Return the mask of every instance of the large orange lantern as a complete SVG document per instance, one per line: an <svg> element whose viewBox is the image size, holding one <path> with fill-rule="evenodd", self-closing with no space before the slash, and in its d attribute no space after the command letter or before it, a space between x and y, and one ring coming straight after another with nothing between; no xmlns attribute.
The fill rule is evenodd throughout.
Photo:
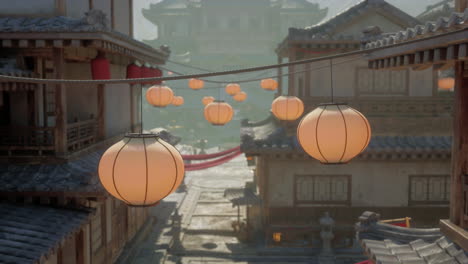
<svg viewBox="0 0 468 264"><path fill-rule="evenodd" d="M358 111L344 104L336 104L332 103L321 105L303 118L300 123L297 130L297 138L304 151L314 158L325 164L339 164L346 163L366 149L371 137L371 129L368 120Z"/></svg>
<svg viewBox="0 0 468 264"><path fill-rule="evenodd" d="M247 98L247 93L246 93L242 91L240 92L235 94L233 97L234 100L240 102L245 101Z"/></svg>
<svg viewBox="0 0 468 264"><path fill-rule="evenodd" d="M298 98L294 96L278 96L272 103L271 109L274 116L281 120L292 121L298 119L303 113L304 109L304 105L302 101Z"/></svg>
<svg viewBox="0 0 468 264"><path fill-rule="evenodd" d="M190 79L189 82L189 88L191 88L193 90L198 90L203 88L204 86L204 81L199 79Z"/></svg>
<svg viewBox="0 0 468 264"><path fill-rule="evenodd" d="M152 86L147 90L146 95L146 99L148 103L154 106L159 107L164 107L172 103L174 95L173 90L166 86Z"/></svg>
<svg viewBox="0 0 468 264"><path fill-rule="evenodd" d="M204 106L205 104L205 106L214 101L215 99L214 97L210 96L207 96L203 97L202 102Z"/></svg>
<svg viewBox="0 0 468 264"><path fill-rule="evenodd" d="M164 141L156 134L128 134L119 142L109 148L103 155L100 160L98 170L99 178L104 188L113 196L131 206L151 206L156 204L177 189L182 182L184 177L184 163L182 158L176 148Z"/></svg>
<svg viewBox="0 0 468 264"><path fill-rule="evenodd" d="M206 107L205 105L204 113L205 119L212 124L217 126L221 126L226 124L226 123L230 122L233 116L233 110L231 106L223 101L215 101L211 103L209 103Z"/></svg>
<svg viewBox="0 0 468 264"><path fill-rule="evenodd" d="M440 90L449 91L454 89L455 83L455 79L452 77L448 77L444 78L439 78L438 82L438 86Z"/></svg>
<svg viewBox="0 0 468 264"><path fill-rule="evenodd" d="M184 104L184 98L181 96L174 96L172 103L172 105L176 106L180 106Z"/></svg>
<svg viewBox="0 0 468 264"><path fill-rule="evenodd" d="M264 79L262 80L260 86L261 84L262 89L267 90L273 91L277 89L278 88L278 84L276 80L269 78L271 79Z"/></svg>
<svg viewBox="0 0 468 264"><path fill-rule="evenodd" d="M233 95L234 95L240 92L241 90L241 89L240 85L235 83L230 83L232 84L228 84L225 89L226 93L232 96Z"/></svg>

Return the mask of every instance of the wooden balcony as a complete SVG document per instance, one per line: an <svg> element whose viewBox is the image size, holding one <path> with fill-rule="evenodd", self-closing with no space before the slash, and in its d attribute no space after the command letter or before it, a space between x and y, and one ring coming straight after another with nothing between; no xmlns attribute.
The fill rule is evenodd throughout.
<svg viewBox="0 0 468 264"><path fill-rule="evenodd" d="M0 156L15 157L48 156L54 156L56 148L55 145L55 127L34 127L11 126L7 127L0 127ZM97 140L98 122L94 119L76 122L67 124L67 150L69 154L93 145Z"/></svg>

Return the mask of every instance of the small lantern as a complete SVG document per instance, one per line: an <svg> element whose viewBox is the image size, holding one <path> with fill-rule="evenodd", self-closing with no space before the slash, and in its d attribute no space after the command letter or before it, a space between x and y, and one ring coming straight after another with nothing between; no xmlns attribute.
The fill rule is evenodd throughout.
<svg viewBox="0 0 468 264"><path fill-rule="evenodd" d="M110 67L110 65L109 60L106 59L103 53L99 52L95 59L91 60L91 66L92 76L93 80L106 80L111 78Z"/></svg>
<svg viewBox="0 0 468 264"><path fill-rule="evenodd" d="M234 95L240 92L241 90L241 89L240 85L235 83L230 83L232 84L228 84L225 89L226 93L232 96L233 95Z"/></svg>
<svg viewBox="0 0 468 264"><path fill-rule="evenodd" d="M199 79L190 79L189 82L189 87L193 90L198 90L203 88L204 86L204 81Z"/></svg>
<svg viewBox="0 0 468 264"><path fill-rule="evenodd" d="M221 126L226 124L226 123L230 122L233 116L233 110L231 106L223 101L219 101L215 100L214 102L210 103L206 106L205 105L204 113L205 119L212 124L217 126Z"/></svg>
<svg viewBox="0 0 468 264"><path fill-rule="evenodd" d="M261 84L262 89L272 91L276 90L278 88L278 84L276 80L269 78L271 79L264 79L262 80L260 86Z"/></svg>
<svg viewBox="0 0 468 264"><path fill-rule="evenodd" d="M304 151L314 158L325 164L339 164L346 163L366 149L371 137L371 129L368 120L358 111L344 104L338 104L332 103L330 104L323 104L305 116L301 121L297 130L297 138Z"/></svg>
<svg viewBox="0 0 468 264"><path fill-rule="evenodd" d="M164 107L172 103L173 101L174 95L173 90L166 86L152 86L147 90L146 95L146 99L148 103L154 106L159 107Z"/></svg>
<svg viewBox="0 0 468 264"><path fill-rule="evenodd" d="M160 138L155 134L128 134L119 142L108 148L101 158L99 164L98 172L100 181L106 190L113 196L131 206L150 206L154 205L176 190L183 181L184 175L184 162L179 152L171 145Z"/></svg>
<svg viewBox="0 0 468 264"><path fill-rule="evenodd" d="M273 235L273 241L277 243L281 242L282 233L278 232L274 232Z"/></svg>
<svg viewBox="0 0 468 264"><path fill-rule="evenodd" d="M244 92L242 91L238 93L233 96L233 99L236 101L241 102L246 100L247 98L247 94Z"/></svg>
<svg viewBox="0 0 468 264"><path fill-rule="evenodd" d="M181 96L174 96L173 98L172 105L176 106L180 106L184 104L184 98Z"/></svg>
<svg viewBox="0 0 468 264"><path fill-rule="evenodd" d="M298 98L294 96L279 96L273 101L271 106L272 112L278 119L283 120L292 121L298 119L303 113L304 109L304 105L302 101Z"/></svg>
<svg viewBox="0 0 468 264"><path fill-rule="evenodd" d="M454 89L455 83L455 79L452 77L448 77L444 78L439 78L438 83L439 90L448 91L450 91Z"/></svg>
<svg viewBox="0 0 468 264"><path fill-rule="evenodd" d="M205 104L205 106L214 101L215 99L214 97L210 96L207 96L203 97L202 102L204 106Z"/></svg>

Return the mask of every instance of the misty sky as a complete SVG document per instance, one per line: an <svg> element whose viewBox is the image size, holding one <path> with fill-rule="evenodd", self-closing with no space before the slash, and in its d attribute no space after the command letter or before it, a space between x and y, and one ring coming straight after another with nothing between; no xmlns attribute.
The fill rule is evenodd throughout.
<svg viewBox="0 0 468 264"><path fill-rule="evenodd" d="M134 3L135 21L135 38L140 40L147 39L153 39L157 37L157 29L155 29L153 24L146 20L141 14L141 9L149 7L149 3L156 3L161 1L159 0L138 0L133 2ZM412 15L417 15L424 11L427 5L436 3L442 0L386 0L390 3ZM362 0L307 0L310 2L319 3L323 7L329 7L329 13L327 18L328 18Z"/></svg>

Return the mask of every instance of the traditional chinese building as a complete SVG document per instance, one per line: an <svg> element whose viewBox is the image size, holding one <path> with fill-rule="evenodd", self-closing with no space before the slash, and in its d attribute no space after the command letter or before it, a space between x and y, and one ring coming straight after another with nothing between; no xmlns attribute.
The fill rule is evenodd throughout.
<svg viewBox="0 0 468 264"><path fill-rule="evenodd" d="M29 84L1 81L0 86L0 211L0 228L2 233L0 259L8 263L68 263L72 264L99 263L113 263L119 255L122 249L151 218L147 209L129 207L108 195L100 184L97 175L97 166L104 149L119 140L124 133L140 130L141 119L140 106L141 86L125 84L93 85L46 84ZM46 79L78 79L109 78L122 79L127 78L127 66L137 61L153 65L163 64L169 55L168 48L155 49L133 39L132 1L93 0L89 1L31 1L21 0L12 5L1 5L0 10L0 75L35 77Z"/></svg>
<svg viewBox="0 0 468 264"><path fill-rule="evenodd" d="M412 216L414 226L435 226L439 219L448 216L449 187L453 93L439 91L437 87L437 71L423 64L401 70L387 71L374 71L368 68L368 55L343 55L331 60L323 60L303 65L292 66L287 69L290 74L287 80L281 79L278 94L296 95L305 103L306 114L322 103L330 102L333 88L334 102L346 102L363 113L370 122L373 136L367 149L347 165L324 165L309 157L298 144L296 133L298 122L281 122L272 117L258 123L244 122L241 131L242 149L248 156L256 156L256 184L263 202L259 213L252 206L251 213L261 215L262 222L252 222L251 226L262 226L269 245L318 247L320 243L317 219L327 211L336 221L337 232L332 246L343 249L352 246L355 219L364 211L379 211L384 219ZM325 22L303 29L290 28L288 35L277 49L279 61L292 61L360 50L364 42L383 36L395 36L396 32L417 26L417 20L382 0L364 0ZM275 234L281 234L280 241L273 239Z"/></svg>
<svg viewBox="0 0 468 264"><path fill-rule="evenodd" d="M436 20L442 17L448 17L454 12L455 4L455 0L444 0L439 2L432 5L427 6L426 10L417 16L417 19L424 23L426 22L433 21L438 21Z"/></svg>

